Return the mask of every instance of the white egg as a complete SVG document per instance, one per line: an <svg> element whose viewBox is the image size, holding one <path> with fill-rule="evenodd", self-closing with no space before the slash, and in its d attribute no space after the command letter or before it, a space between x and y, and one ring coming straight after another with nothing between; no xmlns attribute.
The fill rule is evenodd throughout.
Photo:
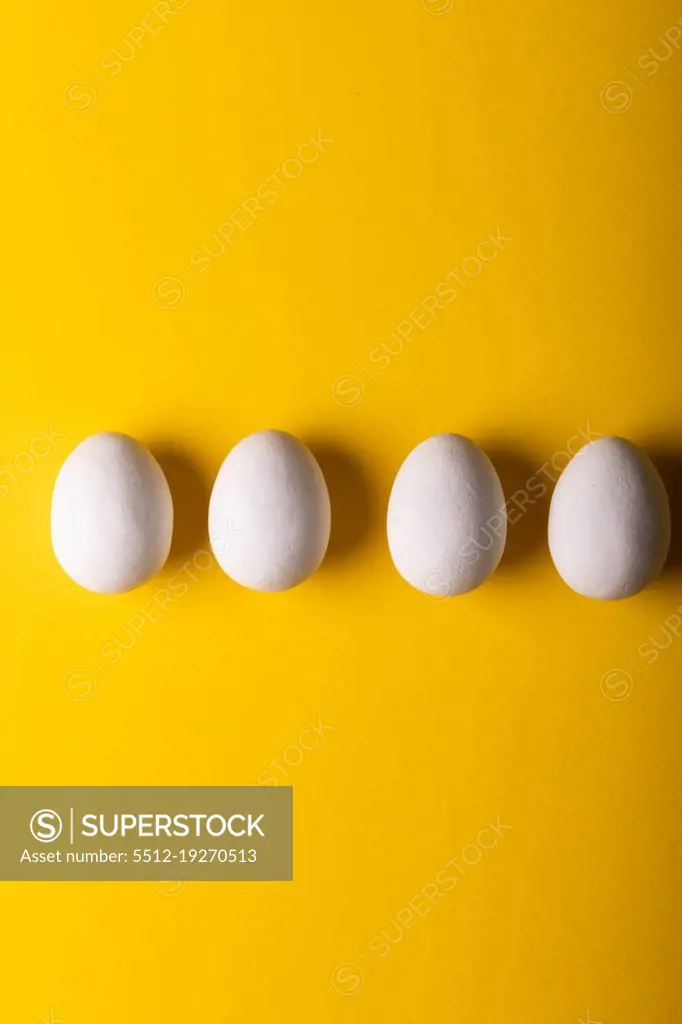
<svg viewBox="0 0 682 1024"><path fill-rule="evenodd" d="M258 591L283 591L295 586L314 573L324 558L330 536L331 516L329 495L322 471L310 451L294 437L281 431L267 430L245 437L229 452L218 473L211 496L209 511L209 535L215 557L224 572L239 584Z"/></svg>
<svg viewBox="0 0 682 1024"><path fill-rule="evenodd" d="M52 545L58 561L66 573L85 589L100 593L116 593L129 590L147 580L165 564L170 550L173 528L173 504L167 481L158 463L147 449L131 437L117 433L101 433L89 437L76 447L67 458L58 475L53 492L51 516Z"/></svg>
<svg viewBox="0 0 682 1024"><path fill-rule="evenodd" d="M503 490L495 469L487 456L474 442L460 435L444 434L432 437L418 445L409 455L398 472L391 492L388 511L387 530L390 552L398 573L415 588L432 596L446 597L469 592L484 582L496 569L505 547L507 523Z"/></svg>
<svg viewBox="0 0 682 1024"><path fill-rule="evenodd" d="M549 521L549 547L555 566L567 585L581 595L602 600L611 600L628 597L640 591L659 574L666 560L670 542L670 515L668 497L662 480L646 453L625 439L605 436L582 448L567 466L559 479L552 498Z"/></svg>

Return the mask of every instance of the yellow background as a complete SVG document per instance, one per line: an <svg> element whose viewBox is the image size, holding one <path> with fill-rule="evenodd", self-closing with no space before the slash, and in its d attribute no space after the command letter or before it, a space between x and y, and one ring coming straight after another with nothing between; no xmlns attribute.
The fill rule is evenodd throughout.
<svg viewBox="0 0 682 1024"><path fill-rule="evenodd" d="M2 429L0 505L3 652L0 775L4 784L252 784L321 715L325 738L280 780L295 786L295 882L198 885L162 893L151 884L0 884L3 939L0 1018L10 1024L152 1024L328 1021L679 1024L681 640L647 663L637 651L682 602L677 553L660 582L628 603L595 604L570 593L554 572L545 546L547 498L536 502L510 531L507 554L497 575L477 593L447 602L432 601L402 583L389 560L383 521L393 476L412 446L437 431L465 432L490 451L511 494L582 430L622 434L662 455L669 481L682 453L679 135L682 52L651 69L650 47L666 55L661 36L682 14L673 2L406 0L189 1L160 28L143 0L6 4L0 70L4 103ZM213 567L103 675L99 650L207 540L205 522L210 485L227 450L245 434L270 426L289 430L311 444L328 476L335 519L331 553L314 579L284 596L247 593ZM101 598L72 585L51 556L49 495L62 460L84 436L106 429L131 433L157 452L173 487L179 527L171 562L159 577L129 595ZM368 357L412 310L497 227L511 241L382 371ZM512 829L381 958L369 946L415 895L497 815ZM202 274L189 258L318 129L331 143ZM21 453L50 425L63 436L33 465ZM365 388L353 405L333 385L350 374ZM112 52L134 55L113 75Z"/></svg>

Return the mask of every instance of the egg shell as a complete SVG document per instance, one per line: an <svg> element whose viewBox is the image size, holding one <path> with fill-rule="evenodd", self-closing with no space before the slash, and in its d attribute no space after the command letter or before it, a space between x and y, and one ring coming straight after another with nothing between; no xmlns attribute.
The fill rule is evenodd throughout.
<svg viewBox="0 0 682 1024"><path fill-rule="evenodd" d="M99 593L117 593L130 590L153 576L166 562L170 550L173 528L173 505L170 490L163 472L149 451L133 438L122 434L106 432L90 436L72 451L60 469L53 491L51 514L52 545L59 564L72 579L86 589Z"/></svg>
<svg viewBox="0 0 682 1024"><path fill-rule="evenodd" d="M324 557L330 537L331 515L329 495L323 474L313 455L298 439L287 433L275 430L265 430L245 437L229 452L218 473L211 496L209 510L209 530L211 545L217 561L225 573L239 584L256 591L283 591L298 585L316 571Z"/></svg>
<svg viewBox="0 0 682 1024"><path fill-rule="evenodd" d="M658 472L646 453L631 442L619 437L604 437L590 443L581 449L566 467L559 479L552 498L549 521L549 547L556 568L567 585L581 595L602 600L612 600L629 597L639 592L659 574L666 560L670 542L670 513L667 492Z"/></svg>
<svg viewBox="0 0 682 1024"><path fill-rule="evenodd" d="M497 474L487 455L471 439L455 434L441 434L425 440L410 453L397 474L389 500L387 530L390 553L400 575L415 588L434 597L444 597L467 593L482 584L497 568L505 547L507 523L503 490Z"/></svg>

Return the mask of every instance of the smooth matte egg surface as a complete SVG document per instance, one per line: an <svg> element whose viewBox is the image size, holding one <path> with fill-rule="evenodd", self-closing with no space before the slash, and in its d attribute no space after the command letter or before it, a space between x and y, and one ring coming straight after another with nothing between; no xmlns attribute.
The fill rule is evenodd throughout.
<svg viewBox="0 0 682 1024"><path fill-rule="evenodd" d="M410 453L397 474L390 497L387 526L389 548L396 567L405 580L417 589L435 597L446 597L471 591L484 582L497 566L504 550L507 529L504 494L497 473L486 454L472 441L460 435L442 434L430 438L420 444Z"/></svg>
<svg viewBox="0 0 682 1024"><path fill-rule="evenodd" d="M212 491L209 512L209 535L216 559L226 574L245 587L260 591L283 591L300 584L317 569L325 555L330 535L331 513L328 490L320 467L308 448L292 435L276 430L266 430L245 437L231 450L220 469Z"/></svg>
<svg viewBox="0 0 682 1024"><path fill-rule="evenodd" d="M118 593L132 589L147 580L163 566L169 554L173 530L173 504L167 481L158 463L147 449L133 438L119 433L100 433L87 438L74 449L61 467L53 491L51 515L51 530L54 553L65 572L85 589L100 593Z"/></svg>
<svg viewBox="0 0 682 1024"><path fill-rule="evenodd" d="M549 518L549 546L556 568L566 583L579 594L596 599L611 600L629 597L639 592L659 574L667 558L671 529L668 496L658 472L646 452L622 437L604 437L590 443L580 450L563 472L554 491Z"/></svg>

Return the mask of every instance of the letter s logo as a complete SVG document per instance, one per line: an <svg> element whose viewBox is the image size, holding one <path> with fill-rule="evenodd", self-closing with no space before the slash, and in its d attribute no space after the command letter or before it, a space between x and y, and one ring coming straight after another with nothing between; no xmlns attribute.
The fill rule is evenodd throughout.
<svg viewBox="0 0 682 1024"><path fill-rule="evenodd" d="M62 821L59 815L54 811L48 809L44 809L35 813L32 818L30 824L30 830L33 836L37 841L47 843L55 841L61 835L62 829Z"/></svg>

